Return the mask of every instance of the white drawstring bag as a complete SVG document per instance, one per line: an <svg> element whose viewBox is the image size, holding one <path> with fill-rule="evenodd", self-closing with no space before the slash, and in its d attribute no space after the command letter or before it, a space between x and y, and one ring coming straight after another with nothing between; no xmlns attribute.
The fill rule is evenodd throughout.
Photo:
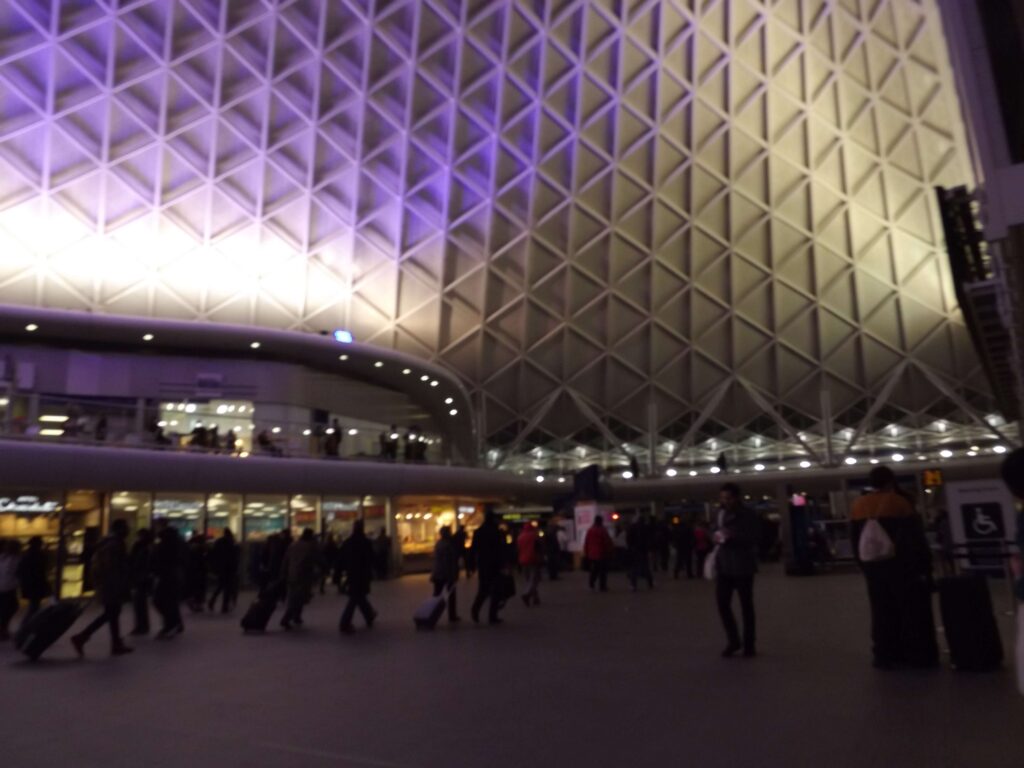
<svg viewBox="0 0 1024 768"><path fill-rule="evenodd" d="M858 545L859 558L863 562L874 562L892 559L895 555L895 548L893 542L877 519L869 519L862 531Z"/></svg>
<svg viewBox="0 0 1024 768"><path fill-rule="evenodd" d="M704 561L703 576L705 580L715 581L717 574L717 557L719 550L719 546L716 545L708 554Z"/></svg>
<svg viewBox="0 0 1024 768"><path fill-rule="evenodd" d="M1016 645L1015 650L1016 672L1019 692L1024 696L1024 603L1018 604L1016 616L1017 622Z"/></svg>

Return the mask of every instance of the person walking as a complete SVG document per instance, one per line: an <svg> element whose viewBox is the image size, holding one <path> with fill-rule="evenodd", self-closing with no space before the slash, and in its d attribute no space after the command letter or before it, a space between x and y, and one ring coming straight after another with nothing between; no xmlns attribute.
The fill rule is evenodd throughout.
<svg viewBox="0 0 1024 768"><path fill-rule="evenodd" d="M237 601L240 559L241 551L230 528L225 528L221 536L215 541L210 550L209 565L215 579L215 586L207 604L208 610L213 611L218 597L222 599L221 608L222 615L228 613Z"/></svg>
<svg viewBox="0 0 1024 768"><path fill-rule="evenodd" d="M587 531L584 542L584 555L589 567L589 586L592 591L597 586L601 592L607 592L607 577L609 565L614 553L614 543L603 522L602 515L596 515L592 525Z"/></svg>
<svg viewBox="0 0 1024 768"><path fill-rule="evenodd" d="M202 612L205 604L208 582L207 544L205 534L195 531L189 540L185 574L186 603L192 612Z"/></svg>
<svg viewBox="0 0 1024 768"><path fill-rule="evenodd" d="M163 526L158 534L152 557L152 573L155 580L153 604L162 617L162 626L156 637L161 639L176 636L185 630L180 608L183 573L187 549L177 529L163 522Z"/></svg>
<svg viewBox="0 0 1024 768"><path fill-rule="evenodd" d="M740 489L736 484L728 483L722 486L719 496L720 508L717 528L713 537L719 548L715 557L716 573L716 596L718 609L727 637L727 645L722 653L722 657L731 657L742 649L744 657L756 656L756 640L755 613L753 599L753 584L756 571L756 550L758 539L758 521L755 512L743 504ZM742 641L731 606L733 592L739 595L743 624Z"/></svg>
<svg viewBox="0 0 1024 768"><path fill-rule="evenodd" d="M922 521L909 498L898 489L895 474L888 466L875 466L869 474L869 483L873 491L858 498L851 508L851 532L855 555L865 577L871 611L871 630L873 663L876 668L889 669L904 665L927 668L938 666L938 651L931 605L931 556ZM892 556L872 561L862 561L859 542L871 520L875 520L892 543Z"/></svg>
<svg viewBox="0 0 1024 768"><path fill-rule="evenodd" d="M538 590L543 559L541 547L541 538L536 526L531 523L526 523L522 528L516 540L517 559L524 581L524 589L522 597L525 606L539 606L540 602Z"/></svg>
<svg viewBox="0 0 1024 768"><path fill-rule="evenodd" d="M446 594L448 618L449 623L456 623L460 621L457 610L456 595L456 586L459 575L459 555L456 549L455 539L449 526L445 526L440 529L440 537L434 547L434 562L431 577L434 597Z"/></svg>
<svg viewBox="0 0 1024 768"><path fill-rule="evenodd" d="M22 624L32 617L40 608L43 600L50 596L52 591L47 576L47 561L42 538L38 536L34 536L29 539L28 546L17 565L17 575L22 597L28 604L26 613L22 619Z"/></svg>
<svg viewBox="0 0 1024 768"><path fill-rule="evenodd" d="M694 543L694 532L688 520L683 516L675 525L672 532L672 542L676 552L676 559L674 569L674 578L678 579L681 572L685 570L688 579L694 579L693 557Z"/></svg>
<svg viewBox="0 0 1024 768"><path fill-rule="evenodd" d="M148 635L150 629L149 602L153 580L151 566L152 553L153 547L151 530L142 527L137 533L129 555L129 569L134 621L133 629L129 633L134 636Z"/></svg>
<svg viewBox="0 0 1024 768"><path fill-rule="evenodd" d="M280 623L284 629L290 630L293 624L300 626L303 624L302 614L304 606L311 600L314 586L317 580L320 557L319 549L312 529L306 527L297 541L287 551L283 562L281 577L287 585L287 596L286 609Z"/></svg>
<svg viewBox="0 0 1024 768"><path fill-rule="evenodd" d="M17 571L20 560L20 546L16 540L0 541L0 642L10 639L9 626L11 621L18 610L18 584Z"/></svg>
<svg viewBox="0 0 1024 768"><path fill-rule="evenodd" d="M546 527L545 534L542 541L542 546L544 561L547 568L548 577L550 581L558 581L561 568L561 560L562 554L558 535L561 529L556 520L551 518Z"/></svg>
<svg viewBox="0 0 1024 768"><path fill-rule="evenodd" d="M99 544L92 557L93 582L98 599L102 606L103 612L81 631L71 637L71 642L79 657L83 657L85 645L94 633L106 623L109 628L111 639L111 655L116 656L132 653L133 649L127 646L121 638L119 621L123 605L130 593L130 575L127 542L129 530L127 522L121 518L111 524L111 533Z"/></svg>
<svg viewBox="0 0 1024 768"><path fill-rule="evenodd" d="M339 621L339 631L348 634L354 630L352 622L355 610L359 608L368 628L372 628L377 614L368 599L374 570L374 553L372 543L365 534L363 520L356 520L353 526L353 532L341 547L340 557L342 567L346 575L348 600Z"/></svg>
<svg viewBox="0 0 1024 768"><path fill-rule="evenodd" d="M471 551L467 546L467 542L468 536L464 525L459 524L452 538L453 544L459 559L464 565L467 579L471 578L473 574L472 561L471 563L472 555Z"/></svg>
<svg viewBox="0 0 1024 768"><path fill-rule="evenodd" d="M335 536L331 532L324 535L320 550L319 581L319 592L321 596L325 594L326 590L326 583L332 576L338 556L339 548Z"/></svg>
<svg viewBox="0 0 1024 768"><path fill-rule="evenodd" d="M499 528L494 510L489 507L485 509L484 520L473 536L472 549L478 577L478 590L471 609L471 617L475 623L479 623L481 610L485 603L489 603L488 619L490 624L497 625L503 623L498 615L504 598L499 592L499 584L501 573L506 561L505 552L505 540Z"/></svg>
<svg viewBox="0 0 1024 768"><path fill-rule="evenodd" d="M649 589L653 590L654 586L653 576L651 570L651 531L652 527L645 515L642 515L628 526L626 534L626 543L629 561L629 578L631 591L636 592L638 580L642 578L647 582Z"/></svg>

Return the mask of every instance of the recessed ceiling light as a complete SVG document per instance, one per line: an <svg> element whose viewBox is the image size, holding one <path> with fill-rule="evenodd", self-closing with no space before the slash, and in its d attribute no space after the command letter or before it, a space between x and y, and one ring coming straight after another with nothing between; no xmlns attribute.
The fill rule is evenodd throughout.
<svg viewBox="0 0 1024 768"><path fill-rule="evenodd" d="M250 347L255 350L255 349L259 349L261 347L261 343L258 341L254 341L250 343Z"/></svg>
<svg viewBox="0 0 1024 768"><path fill-rule="evenodd" d="M541 483L543 483L545 479L543 475L537 475L536 478L536 482Z"/></svg>
<svg viewBox="0 0 1024 768"><path fill-rule="evenodd" d="M451 405L454 401L452 397L449 397L444 400L445 404Z"/></svg>
<svg viewBox="0 0 1024 768"><path fill-rule="evenodd" d="M954 455L952 451L948 449L943 449L945 450L940 451L940 456L943 458L950 458Z"/></svg>
<svg viewBox="0 0 1024 768"><path fill-rule="evenodd" d="M404 368L402 372L403 375L410 375L412 371L408 368Z"/></svg>
<svg viewBox="0 0 1024 768"><path fill-rule="evenodd" d="M353 436L357 435L358 433L358 429L354 428L350 428L348 431L348 435Z"/></svg>
<svg viewBox="0 0 1024 768"><path fill-rule="evenodd" d="M1002 445L995 445L992 450L998 454L1003 454L1007 452L1007 448Z"/></svg>
<svg viewBox="0 0 1024 768"><path fill-rule="evenodd" d="M709 471L713 474L717 474L721 472L721 469L717 466L712 466Z"/></svg>
<svg viewBox="0 0 1024 768"><path fill-rule="evenodd" d="M621 473L622 478L628 480L633 478L633 472L629 470L626 470Z"/></svg>
<svg viewBox="0 0 1024 768"><path fill-rule="evenodd" d="M894 453L891 457L892 461L897 462L901 462L905 459L903 455L898 453Z"/></svg>
<svg viewBox="0 0 1024 768"><path fill-rule="evenodd" d="M857 464L857 460L856 458L851 456L852 457L847 457L845 460L845 464L852 466L853 465Z"/></svg>
<svg viewBox="0 0 1024 768"><path fill-rule="evenodd" d="M431 387L435 387L439 386L439 382L438 380L434 380L430 382L430 385Z"/></svg>
<svg viewBox="0 0 1024 768"><path fill-rule="evenodd" d="M151 341L154 339L154 335L151 333L147 333L143 335L142 339L147 342Z"/></svg>
<svg viewBox="0 0 1024 768"><path fill-rule="evenodd" d="M373 364L375 368L382 368L384 364L382 361L377 361Z"/></svg>
<svg viewBox="0 0 1024 768"><path fill-rule="evenodd" d="M669 468L666 472L667 477L676 477L678 471L673 468Z"/></svg>
<svg viewBox="0 0 1024 768"><path fill-rule="evenodd" d="M451 416L455 416L458 414L458 410L453 408L449 411L449 415Z"/></svg>
<svg viewBox="0 0 1024 768"><path fill-rule="evenodd" d="M759 472L765 470L765 465L758 463L759 464L755 464L754 469Z"/></svg>
<svg viewBox="0 0 1024 768"><path fill-rule="evenodd" d="M690 470L689 472L689 476L693 477L697 476L698 472L695 470Z"/></svg>
<svg viewBox="0 0 1024 768"><path fill-rule="evenodd" d="M806 469L811 467L811 462L806 460L804 460L799 463L800 468Z"/></svg>
<svg viewBox="0 0 1024 768"><path fill-rule="evenodd" d="M28 332L35 332L39 327L38 325L34 323L30 323L25 326L25 330Z"/></svg>
<svg viewBox="0 0 1024 768"><path fill-rule="evenodd" d="M342 361L347 361L349 358L347 354L343 354L339 356L339 360Z"/></svg>

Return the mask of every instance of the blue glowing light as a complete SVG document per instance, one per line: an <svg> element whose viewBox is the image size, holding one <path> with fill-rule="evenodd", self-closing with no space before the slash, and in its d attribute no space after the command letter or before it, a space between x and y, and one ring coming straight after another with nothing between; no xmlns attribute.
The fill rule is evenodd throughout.
<svg viewBox="0 0 1024 768"><path fill-rule="evenodd" d="M352 333L346 330L335 330L333 335L336 341L348 344L353 342L353 337Z"/></svg>

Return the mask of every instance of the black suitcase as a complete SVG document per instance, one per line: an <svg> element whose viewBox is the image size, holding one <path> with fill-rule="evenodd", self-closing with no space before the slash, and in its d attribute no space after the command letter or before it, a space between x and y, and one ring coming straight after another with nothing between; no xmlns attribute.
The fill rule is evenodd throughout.
<svg viewBox="0 0 1024 768"><path fill-rule="evenodd" d="M262 597L254 601L241 620L241 626L244 632L264 632L276 608L277 603L276 599L267 599Z"/></svg>
<svg viewBox="0 0 1024 768"><path fill-rule="evenodd" d="M445 596L438 596L429 598L420 605L414 613L413 618L415 626L419 629L433 629L437 624L444 612L446 607L446 600Z"/></svg>
<svg viewBox="0 0 1024 768"><path fill-rule="evenodd" d="M66 633L84 612L87 601L65 600L41 609L21 626L15 636L15 647L34 662L51 646Z"/></svg>
<svg viewBox="0 0 1024 768"><path fill-rule="evenodd" d="M991 601L988 585L984 576L967 576L941 578L938 583L941 616L953 666L958 670L985 671L999 668L1003 660L1003 648Z"/></svg>

